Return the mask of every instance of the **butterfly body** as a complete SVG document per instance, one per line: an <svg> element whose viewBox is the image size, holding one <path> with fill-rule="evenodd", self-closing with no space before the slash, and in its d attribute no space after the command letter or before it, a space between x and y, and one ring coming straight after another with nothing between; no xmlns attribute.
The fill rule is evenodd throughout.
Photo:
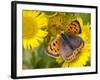
<svg viewBox="0 0 100 80"><path fill-rule="evenodd" d="M80 27L79 23L77 21L73 21L75 22L71 23L67 29L68 31L70 28L71 26L71 30L73 28L74 27L75 28L73 32L72 30L69 31L71 31L72 32L66 31L58 36L52 41L49 43L47 50L49 55L51 55L53 57L57 57L62 56L62 57L64 60L69 62L74 60L79 52L81 51L84 46L84 42L81 37L80 37L76 35L73 34L78 34L82 31L80 31L81 28ZM78 27L80 28L79 30L78 30L77 26ZM75 30L79 31L77 33ZM72 28L72 24L73 26Z"/></svg>

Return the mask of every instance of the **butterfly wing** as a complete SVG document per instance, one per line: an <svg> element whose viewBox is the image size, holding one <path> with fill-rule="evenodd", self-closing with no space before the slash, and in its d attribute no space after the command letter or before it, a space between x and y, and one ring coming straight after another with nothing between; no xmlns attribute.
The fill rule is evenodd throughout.
<svg viewBox="0 0 100 80"><path fill-rule="evenodd" d="M57 36L57 38L50 42L47 49L49 55L53 57L59 57L60 55L60 36Z"/></svg>
<svg viewBox="0 0 100 80"><path fill-rule="evenodd" d="M75 48L81 48L79 47L83 48L84 46L84 42L82 38L78 36L69 36L70 44L71 45L73 46L73 50L77 49Z"/></svg>
<svg viewBox="0 0 100 80"><path fill-rule="evenodd" d="M65 35L65 37L68 36L67 37L65 40L62 36L61 41L61 42L60 46L61 44L60 49L60 53L62 56L64 60L69 62L75 59L76 55L80 52L84 45L84 41L78 36L72 36Z"/></svg>
<svg viewBox="0 0 100 80"><path fill-rule="evenodd" d="M80 34L81 32L81 27L79 21L75 20L76 21L72 21L66 28L65 32L68 34L73 35Z"/></svg>

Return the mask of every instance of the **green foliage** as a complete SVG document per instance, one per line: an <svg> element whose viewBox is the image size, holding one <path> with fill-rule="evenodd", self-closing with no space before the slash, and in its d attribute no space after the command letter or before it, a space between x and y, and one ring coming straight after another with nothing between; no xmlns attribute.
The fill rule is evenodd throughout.
<svg viewBox="0 0 100 80"><path fill-rule="evenodd" d="M48 15L53 15L57 12L53 12L45 11L45 14Z"/></svg>
<svg viewBox="0 0 100 80"><path fill-rule="evenodd" d="M24 55L23 64L26 64L22 66L27 66L23 68L26 69L28 68L29 69L35 69L39 68L37 69L42 68L54 68L55 67L56 68L62 66L55 61L56 59L51 57L47 55L46 48L48 41L47 43L48 39L47 41L48 38L44 39L44 41L39 47L32 50L31 51L30 53L23 53ZM24 58L27 57L26 59ZM28 54L30 55L27 55ZM26 55L28 56L25 56ZM32 57L29 57L30 56Z"/></svg>
<svg viewBox="0 0 100 80"><path fill-rule="evenodd" d="M91 14L87 13L82 13L80 14L82 17L84 25L85 24L90 23L91 24L90 20L91 22Z"/></svg>

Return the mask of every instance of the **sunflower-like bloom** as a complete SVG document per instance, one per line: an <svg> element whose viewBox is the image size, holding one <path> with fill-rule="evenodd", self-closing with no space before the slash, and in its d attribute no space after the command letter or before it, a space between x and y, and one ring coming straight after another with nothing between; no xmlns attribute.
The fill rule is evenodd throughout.
<svg viewBox="0 0 100 80"><path fill-rule="evenodd" d="M48 29L49 35L53 36L57 36L56 35L61 33L61 32L65 30L66 27L65 27L67 23L67 20L65 14L60 12L57 12L53 15L49 16L49 21L48 26L49 28Z"/></svg>
<svg viewBox="0 0 100 80"><path fill-rule="evenodd" d="M29 48L27 49L38 47L36 46L40 46L39 45L43 40L44 37L48 34L47 31L43 30L46 28L47 28L48 24L48 18L45 14L45 13L37 11L30 11L32 10L28 11L24 10L22 14L22 17L23 21L22 19L23 23L23 48Z"/></svg>
<svg viewBox="0 0 100 80"><path fill-rule="evenodd" d="M84 47L81 52L77 55L76 59L71 62L64 61L62 57L57 58L56 60L58 63L62 63L63 61L62 67L81 67L86 65L88 61L90 61L91 45L90 46L91 42L91 36L90 25L89 24L83 25L83 22L81 17L78 17L77 20L79 21L82 28L82 34L81 32L80 37L82 37L82 39L83 39L85 44Z"/></svg>

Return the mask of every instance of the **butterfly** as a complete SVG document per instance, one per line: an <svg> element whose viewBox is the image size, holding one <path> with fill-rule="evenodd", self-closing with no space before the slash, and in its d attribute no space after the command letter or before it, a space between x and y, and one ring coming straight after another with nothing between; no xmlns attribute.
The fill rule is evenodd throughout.
<svg viewBox="0 0 100 80"><path fill-rule="evenodd" d="M79 21L75 20L73 21L69 24L64 32L65 33L62 33L59 35L53 40L49 42L47 49L48 55L50 55L50 56L58 58L58 57L62 56L62 58L66 61L70 62L74 60L77 56L84 46L84 42L82 38L79 36L77 35L80 34L82 32L81 27Z"/></svg>

